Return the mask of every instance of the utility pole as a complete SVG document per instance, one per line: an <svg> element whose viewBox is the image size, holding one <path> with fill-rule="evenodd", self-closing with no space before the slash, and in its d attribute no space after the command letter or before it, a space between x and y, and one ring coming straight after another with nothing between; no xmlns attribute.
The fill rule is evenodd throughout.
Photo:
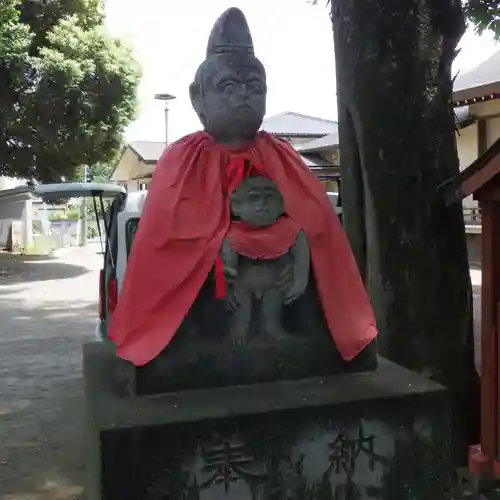
<svg viewBox="0 0 500 500"><path fill-rule="evenodd" d="M176 97L170 94L166 93L162 93L160 94L156 94L155 97L156 100L160 100L165 102L165 111L164 109L165 115L165 142L167 146L168 144L168 117L169 113L168 102L175 99Z"/></svg>
<svg viewBox="0 0 500 500"><path fill-rule="evenodd" d="M79 246L86 246L87 242L88 223L87 218L87 199L85 196L81 199L80 210L80 231ZM90 182L90 173L89 166L85 164L84 171L84 183Z"/></svg>

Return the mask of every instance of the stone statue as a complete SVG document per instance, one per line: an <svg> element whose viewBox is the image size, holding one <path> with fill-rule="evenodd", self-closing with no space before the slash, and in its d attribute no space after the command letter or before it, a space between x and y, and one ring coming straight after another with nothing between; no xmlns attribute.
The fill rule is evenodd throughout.
<svg viewBox="0 0 500 500"><path fill-rule="evenodd" d="M218 19L213 28L208 42L206 59L200 66L190 87L190 95L193 106L204 128L218 143L231 147L239 147L252 140L261 126L266 109L266 97L267 91L265 70L261 62L255 57L252 38L245 17L240 10L234 8L228 10Z"/></svg>
<svg viewBox="0 0 500 500"><path fill-rule="evenodd" d="M231 214L239 220L233 222L223 243L222 254L224 269L229 285L226 299L232 313L230 332L231 340L236 343L242 343L247 340L250 324L258 302L261 306L261 332L277 340L286 334L282 326L282 314L283 306L292 304L306 289L309 279L310 256L306 236L293 220L284 215L284 201L275 183L266 177L254 176L244 180L230 197Z"/></svg>
<svg viewBox="0 0 500 500"><path fill-rule="evenodd" d="M348 242L325 190L290 144L260 130L266 108L266 71L256 56L247 21L240 9L232 8L223 13L211 30L206 55L189 88L192 104L204 128L171 144L158 162L129 259L118 302L109 327L109 338L115 343L117 355L138 367L156 363L165 369L159 379L171 382L169 387L193 387L319 375L343 370L366 353L369 367L376 365L376 350L368 350L377 333L373 312ZM228 319L223 307L226 303L233 309ZM215 320L220 309L222 321Z"/></svg>

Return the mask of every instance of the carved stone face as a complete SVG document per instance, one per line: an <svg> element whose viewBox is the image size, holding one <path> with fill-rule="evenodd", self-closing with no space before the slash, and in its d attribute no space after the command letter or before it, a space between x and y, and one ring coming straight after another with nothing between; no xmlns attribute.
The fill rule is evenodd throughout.
<svg viewBox="0 0 500 500"><path fill-rule="evenodd" d="M193 105L206 131L221 143L230 144L253 139L260 127L266 110L266 95L267 91L265 71L259 60L252 56L230 55L222 55L208 59L200 69L196 79L191 88L191 97Z"/></svg>
<svg viewBox="0 0 500 500"><path fill-rule="evenodd" d="M230 198L230 205L232 214L254 227L265 227L270 226L276 222L276 220L284 214L284 202L282 196L274 182L269 179L262 177L249 177L243 181Z"/></svg>

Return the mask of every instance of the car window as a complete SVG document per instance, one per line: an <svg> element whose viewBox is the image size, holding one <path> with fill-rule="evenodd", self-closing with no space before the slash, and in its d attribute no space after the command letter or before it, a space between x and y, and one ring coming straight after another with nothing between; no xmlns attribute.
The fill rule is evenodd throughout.
<svg viewBox="0 0 500 500"><path fill-rule="evenodd" d="M104 217L106 224L106 230L102 238L108 238L108 242L105 246L104 265L100 283L102 300L101 305L102 310L101 315L103 321L106 321L108 313L106 306L107 288L108 284L111 280L116 278L116 270L118 237L117 232L118 228L116 223L118 214L123 206L125 199L124 197L114 200L109 206L105 207Z"/></svg>
<svg viewBox="0 0 500 500"><path fill-rule="evenodd" d="M126 238L127 256L129 255L136 232L137 231L140 218L138 217L136 218L131 218L126 222L125 231Z"/></svg>

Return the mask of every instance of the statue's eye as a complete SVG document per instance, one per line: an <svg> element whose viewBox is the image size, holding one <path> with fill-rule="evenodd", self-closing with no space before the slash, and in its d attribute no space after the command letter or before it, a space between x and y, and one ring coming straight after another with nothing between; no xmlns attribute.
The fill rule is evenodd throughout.
<svg viewBox="0 0 500 500"><path fill-rule="evenodd" d="M260 82L261 81L255 80L254 81L250 81L248 84L248 89L252 92L257 93L261 93L262 91L262 86Z"/></svg>
<svg viewBox="0 0 500 500"><path fill-rule="evenodd" d="M233 90L235 86L235 82L231 81L225 81L221 83L220 86L224 91L231 91Z"/></svg>

